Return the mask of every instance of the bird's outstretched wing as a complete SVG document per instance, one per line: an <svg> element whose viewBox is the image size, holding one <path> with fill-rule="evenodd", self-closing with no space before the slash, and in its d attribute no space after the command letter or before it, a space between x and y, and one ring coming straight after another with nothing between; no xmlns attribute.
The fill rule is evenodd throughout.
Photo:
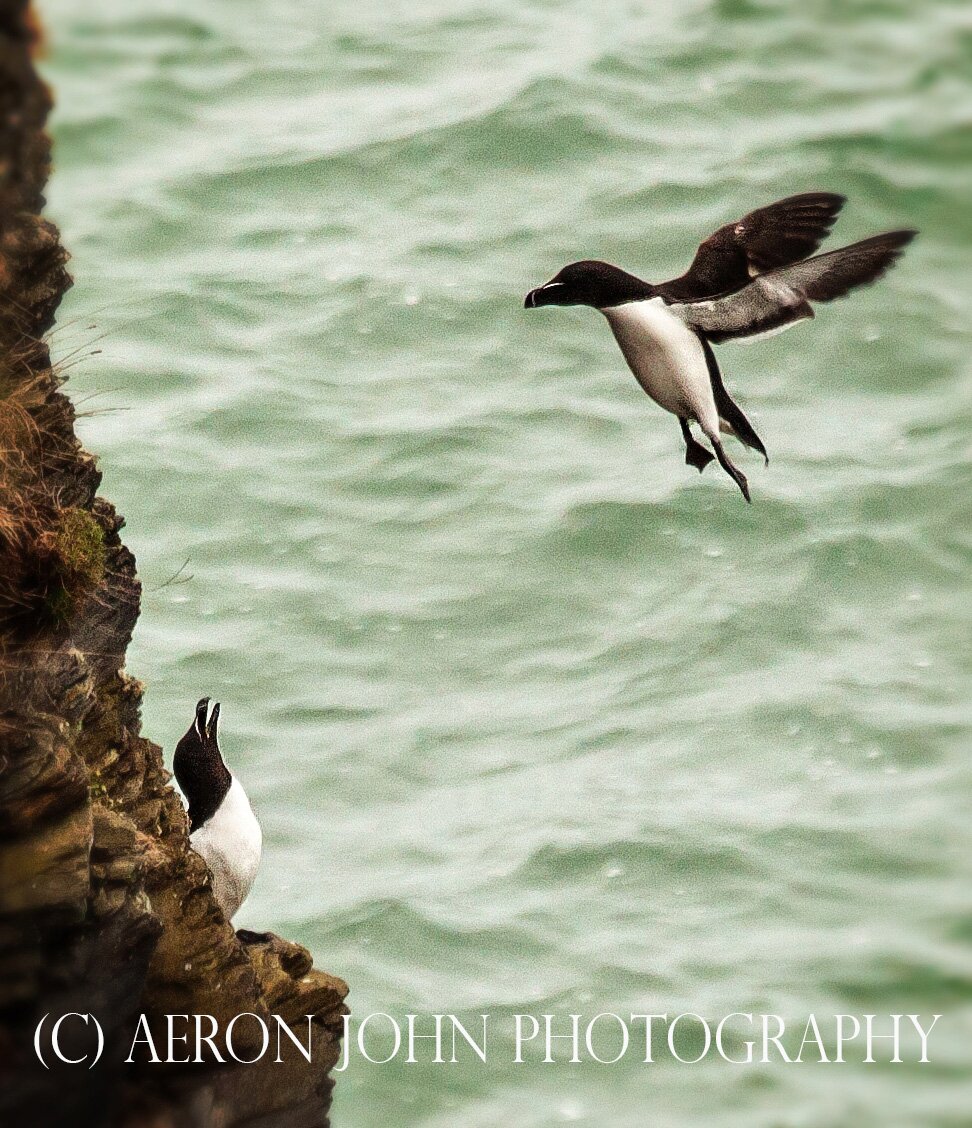
<svg viewBox="0 0 972 1128"><path fill-rule="evenodd" d="M876 281L895 263L916 232L912 230L901 230L878 235L848 246L759 275L740 290L708 300L672 303L669 308L690 327L714 342L775 332L814 315L811 302L827 302L843 296L852 289Z"/></svg>
<svg viewBox="0 0 972 1128"><path fill-rule="evenodd" d="M659 285L656 289L667 301L692 301L740 289L760 273L794 263L811 254L829 233L846 198L841 195L821 192L812 192L792 196L751 212L738 221L723 226L701 244L688 271L680 277Z"/></svg>

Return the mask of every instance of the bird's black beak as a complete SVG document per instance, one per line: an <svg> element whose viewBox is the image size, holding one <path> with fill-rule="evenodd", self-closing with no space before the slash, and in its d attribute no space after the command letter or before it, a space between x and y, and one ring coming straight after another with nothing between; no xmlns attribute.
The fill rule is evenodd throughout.
<svg viewBox="0 0 972 1128"><path fill-rule="evenodd" d="M220 711L220 704L218 701L213 707L206 730L206 734L209 739L217 741L217 729Z"/></svg>
<svg viewBox="0 0 972 1128"><path fill-rule="evenodd" d="M536 308L541 306L557 304L570 304L563 300L569 292L563 283L553 281L532 290L527 295L524 302L524 308Z"/></svg>
<svg viewBox="0 0 972 1128"><path fill-rule="evenodd" d="M195 717L194 726L198 735L201 737L205 734L206 726L206 720L210 698L204 697L198 701L195 712Z"/></svg>

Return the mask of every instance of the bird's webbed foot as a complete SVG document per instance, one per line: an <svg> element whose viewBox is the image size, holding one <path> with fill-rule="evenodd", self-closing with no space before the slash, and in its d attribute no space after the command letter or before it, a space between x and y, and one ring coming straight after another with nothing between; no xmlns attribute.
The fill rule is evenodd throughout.
<svg viewBox="0 0 972 1128"><path fill-rule="evenodd" d="M687 419L680 419L681 430L686 446L685 463L695 468L701 473L709 463L713 461L715 456L692 436Z"/></svg>

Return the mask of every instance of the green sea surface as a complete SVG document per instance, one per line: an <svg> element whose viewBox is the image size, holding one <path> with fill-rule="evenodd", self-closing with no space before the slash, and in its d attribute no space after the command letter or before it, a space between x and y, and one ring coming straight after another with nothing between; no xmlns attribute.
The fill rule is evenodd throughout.
<svg viewBox="0 0 972 1128"><path fill-rule="evenodd" d="M966 2L711 0L642 4L560 0L393 2L366 0L45 0L56 148L48 207L73 255L75 282L52 338L110 497L124 515L146 593L128 667L147 683L144 730L171 752L203 693L223 701L222 745L264 824L264 864L237 923L299 939L350 986L354 1015L445 1012L507 1025L515 1013L774 1012L794 1021L843 1013L941 1013L930 1064L729 1064L711 1056L701 1063L513 1064L508 1049L453 1065L353 1062L335 1088L335 1128L548 1128L570 1122L618 1128L958 1128L972 1124L972 770L969 752L972 301L972 19ZM891 275L777 339L719 349L726 380L770 448L770 466L736 446L754 494L749 508L724 473L686 468L677 425L634 384L602 319L589 309L523 311L523 295L573 258L601 257L655 280L681 271L706 233L762 203L811 188L849 196L835 242L908 225L922 233Z"/></svg>

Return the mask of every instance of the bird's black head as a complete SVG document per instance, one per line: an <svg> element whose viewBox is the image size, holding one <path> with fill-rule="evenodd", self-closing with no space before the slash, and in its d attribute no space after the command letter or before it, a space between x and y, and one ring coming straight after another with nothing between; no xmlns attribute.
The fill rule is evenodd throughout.
<svg viewBox="0 0 972 1128"><path fill-rule="evenodd" d="M233 778L225 765L218 745L217 730L220 708L219 702L215 704L210 714L208 696L197 703L193 722L176 746L173 764L175 776L188 802L190 829L197 829L213 815L229 789Z"/></svg>
<svg viewBox="0 0 972 1128"><path fill-rule="evenodd" d="M549 305L587 305L600 309L654 296L654 289L651 285L611 264L596 260L584 260L567 265L547 283L529 292L524 303L525 309Z"/></svg>

